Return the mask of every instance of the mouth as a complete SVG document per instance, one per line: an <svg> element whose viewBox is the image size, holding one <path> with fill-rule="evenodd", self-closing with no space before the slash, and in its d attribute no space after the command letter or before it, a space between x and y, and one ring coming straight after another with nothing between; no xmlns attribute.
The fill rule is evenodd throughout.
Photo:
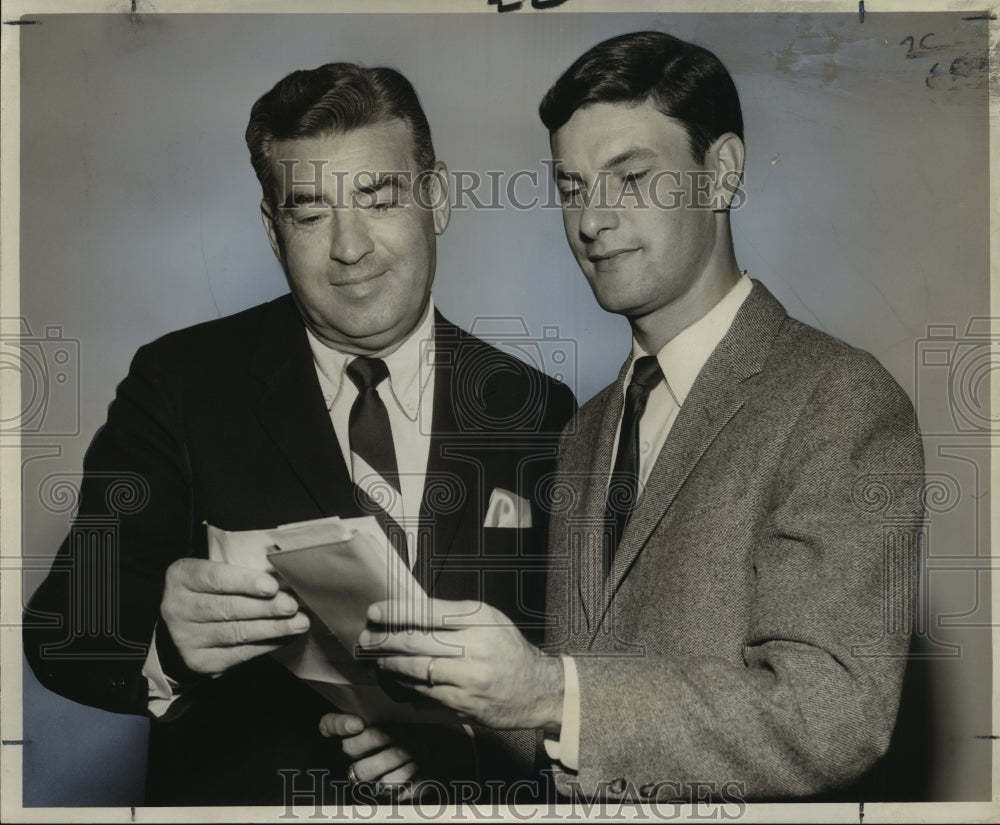
<svg viewBox="0 0 1000 825"><path fill-rule="evenodd" d="M638 248L619 248L596 254L592 254L588 256L588 260L599 270L612 267L623 261L632 254L638 251Z"/></svg>
<svg viewBox="0 0 1000 825"><path fill-rule="evenodd" d="M387 270L360 276L356 276L330 281L330 285L338 288L350 290L355 289L361 289L364 285L369 284L386 274Z"/></svg>

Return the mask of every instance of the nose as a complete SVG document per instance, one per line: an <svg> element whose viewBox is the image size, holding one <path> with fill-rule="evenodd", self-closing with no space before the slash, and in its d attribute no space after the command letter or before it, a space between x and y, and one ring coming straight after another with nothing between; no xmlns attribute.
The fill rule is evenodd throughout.
<svg viewBox="0 0 1000 825"><path fill-rule="evenodd" d="M359 210L352 207L334 209L335 215L332 225L332 234L329 251L330 258L342 264L349 265L357 263L375 248L363 215L359 214Z"/></svg>
<svg viewBox="0 0 1000 825"><path fill-rule="evenodd" d="M599 196L596 203L592 203L582 208L580 219L579 229L582 239L589 241L596 240L600 233L606 229L615 229L618 225L618 217L617 210L608 203L599 203Z"/></svg>

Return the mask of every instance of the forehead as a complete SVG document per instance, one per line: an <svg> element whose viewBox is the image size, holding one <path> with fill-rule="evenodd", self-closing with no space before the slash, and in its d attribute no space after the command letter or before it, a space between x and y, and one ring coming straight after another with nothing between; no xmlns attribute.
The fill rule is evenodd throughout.
<svg viewBox="0 0 1000 825"><path fill-rule="evenodd" d="M396 172L417 172L414 140L409 126L399 118L378 122L341 132L330 133L319 136L276 142L272 148L271 161L277 173L279 186L283 185L282 167L289 167L295 170L295 181L314 181L317 167L324 176L370 172L385 174Z"/></svg>
<svg viewBox="0 0 1000 825"><path fill-rule="evenodd" d="M687 132L680 122L663 114L649 101L638 104L616 103L596 103L578 109L567 122L551 136L552 153L557 164L583 171L607 168L615 165L614 161L626 156L652 158L659 163L672 168L685 164L694 164Z"/></svg>

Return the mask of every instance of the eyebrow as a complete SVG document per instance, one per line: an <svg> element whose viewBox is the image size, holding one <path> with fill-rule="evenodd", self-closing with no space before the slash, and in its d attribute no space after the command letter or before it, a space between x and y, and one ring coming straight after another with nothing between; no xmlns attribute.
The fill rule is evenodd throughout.
<svg viewBox="0 0 1000 825"><path fill-rule="evenodd" d="M648 160L656 157L656 152L648 148L635 146L627 149L615 155L603 163L601 169L612 169L632 161ZM577 182L582 182L582 176L577 172L556 168L556 179Z"/></svg>
<svg viewBox="0 0 1000 825"><path fill-rule="evenodd" d="M647 160L653 158L656 154L653 150L642 147L632 147L614 156L605 162L602 168L606 168L611 169L631 161L640 160Z"/></svg>
<svg viewBox="0 0 1000 825"><path fill-rule="evenodd" d="M326 199L322 194L317 195L314 187L312 192L299 191L297 192L293 191L290 197L291 202L293 206L311 205L318 203L325 203ZM284 203L288 204L289 198L286 197Z"/></svg>
<svg viewBox="0 0 1000 825"><path fill-rule="evenodd" d="M409 175L406 173L394 172L392 173L377 173L374 180L371 184L364 186L358 186L357 193L368 195L377 193L389 185L395 185L404 190L409 183Z"/></svg>

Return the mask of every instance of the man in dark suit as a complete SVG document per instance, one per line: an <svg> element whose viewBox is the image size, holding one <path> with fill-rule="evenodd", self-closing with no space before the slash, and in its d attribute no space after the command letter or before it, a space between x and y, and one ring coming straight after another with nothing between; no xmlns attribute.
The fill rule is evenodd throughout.
<svg viewBox="0 0 1000 825"><path fill-rule="evenodd" d="M841 793L884 755L893 732L909 638L917 570L916 541L922 517L923 454L910 400L874 358L789 317L764 286L740 271L734 254L729 215L744 164L743 123L736 87L715 55L665 34L643 31L597 44L570 67L546 95L539 110L550 135L568 242L601 307L629 318L632 347L616 381L584 405L562 442L551 498L547 638L539 650L492 608L436 601L433 615L422 620L394 601L372 605L362 644L379 654L383 669L488 726L543 730L544 761L554 766L555 785L562 794L605 799L707 801L802 799ZM420 637L397 632L400 622L429 631Z"/></svg>
<svg viewBox="0 0 1000 825"><path fill-rule="evenodd" d="M450 218L446 168L436 160L426 119L409 81L391 69L330 64L287 76L254 105L246 136L252 162L263 189L262 216L274 251L285 271L292 294L231 316L168 335L139 350L86 457L78 517L48 577L29 604L24 633L25 654L42 684L72 699L109 710L152 715L147 776L147 804L287 804L295 791L321 790L348 776L346 758L320 734L319 721L330 705L268 655L305 632L310 622L295 598L268 571L210 559L205 525L237 532L326 517L376 516L422 586L433 596L482 600L514 614L529 633L540 625L544 563L538 539L547 518L531 501L536 481L553 468L557 436L576 406L567 387L460 330L434 310L431 294L437 238ZM467 731L415 729L397 734L414 749L431 738L439 756L467 756ZM87 525L117 515L115 540L96 546Z"/></svg>

